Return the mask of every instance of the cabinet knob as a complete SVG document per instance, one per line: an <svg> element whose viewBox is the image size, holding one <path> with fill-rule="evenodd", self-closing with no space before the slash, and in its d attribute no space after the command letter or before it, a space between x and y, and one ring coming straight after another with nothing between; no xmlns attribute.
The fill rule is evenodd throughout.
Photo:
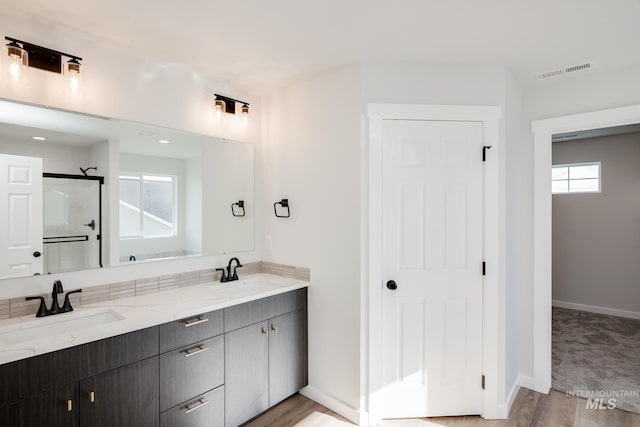
<svg viewBox="0 0 640 427"><path fill-rule="evenodd" d="M271 326L271 330L276 334L278 333L278 328L276 327L272 324Z"/></svg>
<svg viewBox="0 0 640 427"><path fill-rule="evenodd" d="M263 327L262 329L262 333L264 336L268 336L269 334L268 330L265 330Z"/></svg>
<svg viewBox="0 0 640 427"><path fill-rule="evenodd" d="M73 408L73 405L72 400L67 400L67 410L68 412L72 412Z"/></svg>
<svg viewBox="0 0 640 427"><path fill-rule="evenodd" d="M89 392L89 399L90 403L94 403L95 401L95 393L96 392L93 391Z"/></svg>

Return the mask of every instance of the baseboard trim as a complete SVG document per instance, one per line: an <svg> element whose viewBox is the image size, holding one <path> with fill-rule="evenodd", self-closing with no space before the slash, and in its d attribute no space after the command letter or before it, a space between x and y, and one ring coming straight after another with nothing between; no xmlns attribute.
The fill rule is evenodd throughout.
<svg viewBox="0 0 640 427"><path fill-rule="evenodd" d="M359 411L355 408L311 386L307 386L299 391L302 395L335 412L357 425L362 426L368 425L368 412Z"/></svg>
<svg viewBox="0 0 640 427"><path fill-rule="evenodd" d="M527 376L520 374L518 378L519 378L519 382L520 386L531 390L534 390L534 381L533 377Z"/></svg>
<svg viewBox="0 0 640 427"><path fill-rule="evenodd" d="M577 310L621 317L636 319L640 319L640 312L629 311L597 306L587 305L568 302L563 301L553 300L551 304L555 307Z"/></svg>

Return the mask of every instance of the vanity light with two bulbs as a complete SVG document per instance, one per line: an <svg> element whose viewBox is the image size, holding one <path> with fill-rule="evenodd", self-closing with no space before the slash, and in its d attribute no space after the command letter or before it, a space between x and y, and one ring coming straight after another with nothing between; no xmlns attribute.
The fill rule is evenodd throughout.
<svg viewBox="0 0 640 427"><path fill-rule="evenodd" d="M9 81L20 84L28 84L28 72L30 68L34 68L52 72L62 75L65 81L65 86L67 91L72 94L78 93L81 88L81 57L50 49L10 37L4 36L8 42L5 46L6 50L4 55L5 69L4 73L7 77Z"/></svg>
<svg viewBox="0 0 640 427"><path fill-rule="evenodd" d="M248 102L238 100L221 95L215 93L214 106L217 120L221 121L222 117L222 113L236 114L236 103L242 104L240 112L241 111L243 126L248 126L249 106Z"/></svg>

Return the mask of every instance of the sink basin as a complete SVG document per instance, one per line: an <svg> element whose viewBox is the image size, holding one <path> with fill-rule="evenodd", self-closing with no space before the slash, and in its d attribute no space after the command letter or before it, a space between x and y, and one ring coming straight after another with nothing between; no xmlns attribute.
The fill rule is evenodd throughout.
<svg viewBox="0 0 640 427"><path fill-rule="evenodd" d="M110 309L96 309L94 310L86 310L60 314L42 318L36 318L27 321L6 326L0 328L0 344L4 346L8 346L41 339L49 339L57 335L73 333L82 330L124 320L124 317Z"/></svg>

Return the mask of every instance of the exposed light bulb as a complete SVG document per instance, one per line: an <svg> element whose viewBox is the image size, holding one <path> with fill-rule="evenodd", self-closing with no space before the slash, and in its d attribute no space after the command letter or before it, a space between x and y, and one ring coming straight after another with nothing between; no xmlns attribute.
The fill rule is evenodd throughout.
<svg viewBox="0 0 640 427"><path fill-rule="evenodd" d="M247 105L246 103L242 105L241 109L243 124L244 127L247 127L248 123L249 109L248 103Z"/></svg>
<svg viewBox="0 0 640 427"><path fill-rule="evenodd" d="M76 58L73 58L65 64L65 71L68 89L72 94L78 93L80 89L81 83L81 65Z"/></svg>
<svg viewBox="0 0 640 427"><path fill-rule="evenodd" d="M216 120L221 121L222 116L222 112L223 112L225 108L225 104L224 100L216 99L214 103L215 108L216 112Z"/></svg>
<svg viewBox="0 0 640 427"><path fill-rule="evenodd" d="M12 58L9 68L10 75L15 79L19 78L21 74L21 70L22 66L18 63L16 59Z"/></svg>
<svg viewBox="0 0 640 427"><path fill-rule="evenodd" d="M9 75L14 81L25 80L26 76L26 71L24 68L28 63L28 55L26 51L15 42L12 42L6 45L8 60L8 68L7 70Z"/></svg>

